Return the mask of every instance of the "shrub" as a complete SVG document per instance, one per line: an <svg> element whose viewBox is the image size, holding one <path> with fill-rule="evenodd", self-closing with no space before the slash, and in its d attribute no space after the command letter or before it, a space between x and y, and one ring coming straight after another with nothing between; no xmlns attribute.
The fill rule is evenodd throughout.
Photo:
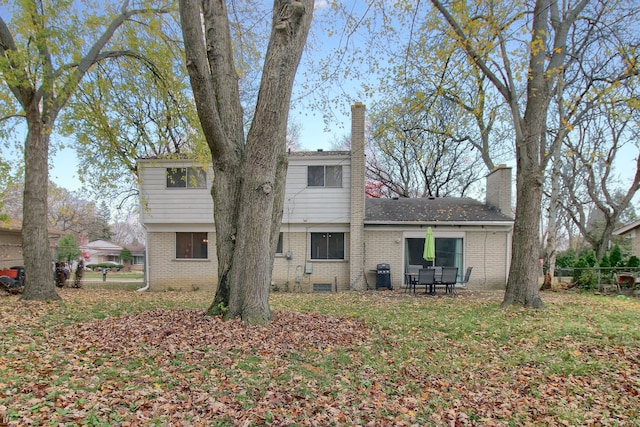
<svg viewBox="0 0 640 427"><path fill-rule="evenodd" d="M586 290L593 290L597 288L598 284L598 275L596 270L590 269L582 270L579 275L577 279L574 274L574 281L579 288Z"/></svg>
<svg viewBox="0 0 640 427"><path fill-rule="evenodd" d="M624 266L624 264L622 260L622 253L620 248L617 244L615 245L614 245L609 254L609 259L611 268L612 267L619 267Z"/></svg>

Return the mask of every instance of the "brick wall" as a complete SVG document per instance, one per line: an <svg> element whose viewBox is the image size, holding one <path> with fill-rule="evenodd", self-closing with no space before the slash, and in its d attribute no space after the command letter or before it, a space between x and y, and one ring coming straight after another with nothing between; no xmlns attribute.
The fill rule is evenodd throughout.
<svg viewBox="0 0 640 427"><path fill-rule="evenodd" d="M512 218L514 215L511 205L512 198L511 195L512 180L511 169L505 165L501 165L493 169L486 179L486 203L499 209L504 214Z"/></svg>
<svg viewBox="0 0 640 427"><path fill-rule="evenodd" d="M209 260L184 260L175 258L175 233L169 232L149 232L146 243L148 250L148 278L151 290L164 290L169 289L192 290L196 288L215 291L217 284L217 264L215 246L215 240L213 233L209 233L209 243L208 252Z"/></svg>
<svg viewBox="0 0 640 427"><path fill-rule="evenodd" d="M313 283L324 284L332 284L334 291L337 283L337 291L344 291L349 290L349 260L309 260L309 235L305 232L283 233L283 255L276 255L272 278L273 285L279 289L300 292L313 292ZM345 253L349 255L349 233L345 233ZM312 263L312 274L304 274L306 263ZM291 252L291 259L287 259L286 252Z"/></svg>
<svg viewBox="0 0 640 427"><path fill-rule="evenodd" d="M376 281L376 273L371 270L376 270L377 264L386 263L390 265L391 277L391 283L394 288L400 288L404 280L403 249L403 235L402 231L376 231L368 230L366 234L365 251L365 270L367 274L367 281L370 289L375 289Z"/></svg>
<svg viewBox="0 0 640 427"><path fill-rule="evenodd" d="M473 267L470 281L467 287L471 289L504 289L506 285L506 280L508 260L508 249L511 245L507 240L510 236L504 232L480 231L476 232L467 232L465 239L465 268L471 266Z"/></svg>

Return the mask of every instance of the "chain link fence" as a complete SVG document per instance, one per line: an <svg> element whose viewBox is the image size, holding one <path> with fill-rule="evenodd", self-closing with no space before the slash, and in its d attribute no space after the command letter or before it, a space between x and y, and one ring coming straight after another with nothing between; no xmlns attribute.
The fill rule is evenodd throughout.
<svg viewBox="0 0 640 427"><path fill-rule="evenodd" d="M557 268L555 271L555 277L561 282L570 282L582 289L591 290L606 291L612 288L620 292L627 292L640 291L640 267L588 267L584 268Z"/></svg>

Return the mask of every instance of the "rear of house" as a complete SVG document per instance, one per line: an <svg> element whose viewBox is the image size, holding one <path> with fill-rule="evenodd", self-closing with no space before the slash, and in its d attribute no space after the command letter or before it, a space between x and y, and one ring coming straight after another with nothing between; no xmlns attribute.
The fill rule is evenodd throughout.
<svg viewBox="0 0 640 427"><path fill-rule="evenodd" d="M508 271L513 223L510 205L511 169L501 167L488 176L487 202L483 203L470 199L365 199L364 106L358 103L352 107L352 151L336 151L290 152L282 224L273 273L273 287L282 290L311 292L375 289L375 271L377 264L386 263L390 266L392 287L401 287L408 264L420 263L426 227L432 226L436 241L436 265L458 266L460 279L466 267L474 267L468 287L504 287ZM140 159L139 164L141 183L141 219L147 234L147 278L150 289L214 289L217 285L217 268L211 187L211 170L186 159Z"/></svg>

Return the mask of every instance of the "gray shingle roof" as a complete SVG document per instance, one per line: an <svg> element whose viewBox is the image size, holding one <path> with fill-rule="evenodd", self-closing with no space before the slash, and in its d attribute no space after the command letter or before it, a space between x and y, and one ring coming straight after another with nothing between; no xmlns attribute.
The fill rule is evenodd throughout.
<svg viewBox="0 0 640 427"><path fill-rule="evenodd" d="M379 199L369 198L365 200L365 222L374 223L421 222L431 223L436 222L496 222L513 221L512 218L502 213L496 208L470 198L457 198L447 197L445 198L405 198L393 199L383 198Z"/></svg>

